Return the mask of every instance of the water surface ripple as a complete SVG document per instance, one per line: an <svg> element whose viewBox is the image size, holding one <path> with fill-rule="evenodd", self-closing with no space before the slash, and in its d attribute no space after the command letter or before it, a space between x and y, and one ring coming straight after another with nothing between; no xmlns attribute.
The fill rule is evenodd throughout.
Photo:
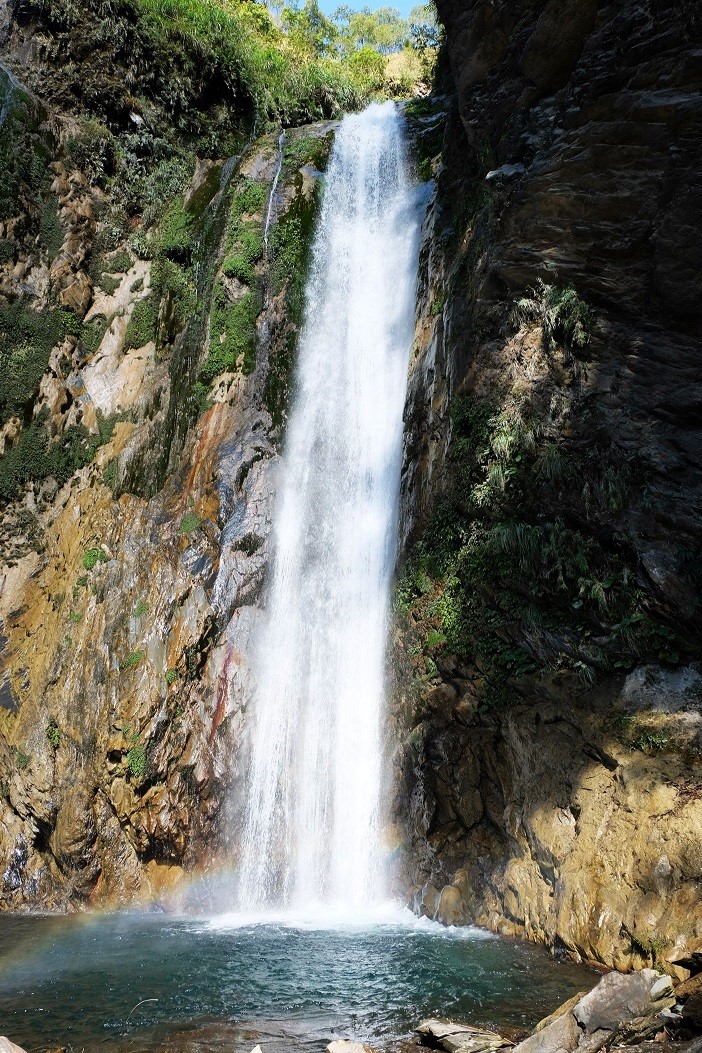
<svg viewBox="0 0 702 1053"><path fill-rule="evenodd" d="M182 1050L247 1052L259 1041L265 1053L301 1050L322 1051L333 1037L356 1037L386 1049L428 1015L442 1015L496 1027L529 1027L573 993L593 986L595 975L581 967L555 961L539 948L491 937L472 929L452 930L406 918L385 922L322 928L294 919L273 924L247 924L245 919L205 921L158 915L121 914L84 919L0 916L0 1030L31 1052L62 1045L78 1050ZM134 1005L151 998L132 1013Z"/></svg>

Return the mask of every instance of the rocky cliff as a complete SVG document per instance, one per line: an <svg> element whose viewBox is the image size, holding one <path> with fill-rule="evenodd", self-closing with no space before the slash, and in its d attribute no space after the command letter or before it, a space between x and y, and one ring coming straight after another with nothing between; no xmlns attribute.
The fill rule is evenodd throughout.
<svg viewBox="0 0 702 1053"><path fill-rule="evenodd" d="M1 70L0 353L4 380L0 401L0 497L3 564L0 580L0 883L2 907L57 907L162 895L179 886L184 871L216 863L223 845L225 786L236 780L241 741L245 642L255 620L266 557L276 459L282 433L320 172L330 148L334 125L318 124L253 138L247 107L229 99L230 113L208 98L200 69L189 69L201 90L180 106L138 78L140 66L126 48L134 98L100 55L81 59L80 48L100 26L87 22L82 38L61 22L31 23L32 5L15 5L5 31L6 69ZM232 156L208 156L201 128L220 129ZM69 42L72 68L61 91L57 63ZM167 78L158 55L148 76ZM27 82L48 91L44 100L26 89Z"/></svg>
<svg viewBox="0 0 702 1053"><path fill-rule="evenodd" d="M403 833L405 882L414 908L448 922L474 922L622 969L655 963L684 975L685 947L701 935L702 827L701 504L699 251L701 94L699 20L695 4L441 2L447 45L437 94L407 108L420 172L436 186L424 231L416 333L407 396L400 574L395 634L394 815ZM254 139L260 98L205 66L193 41L170 39L183 79L173 79L170 50L151 59L153 29L127 14L107 24L102 4L15 3L3 11L0 133L1 503L0 862L3 907L58 907L168 893L182 886L184 874L224 856L225 785L237 784L245 735L246 642L256 627L272 500L318 183L333 128L320 124ZM286 117L327 112L322 89Z"/></svg>
<svg viewBox="0 0 702 1053"><path fill-rule="evenodd" d="M699 664L702 509L702 381L701 322L696 285L700 267L702 94L699 8L693 3L631 4L438 0L448 51L441 98L413 107L421 163L437 184L425 231L416 340L410 377L403 481L405 550L397 604L398 721L407 729L396 759L401 781L395 809L404 825L410 898L416 909L450 922L470 921L553 945L609 966L672 965L685 941L702 935L702 681Z"/></svg>

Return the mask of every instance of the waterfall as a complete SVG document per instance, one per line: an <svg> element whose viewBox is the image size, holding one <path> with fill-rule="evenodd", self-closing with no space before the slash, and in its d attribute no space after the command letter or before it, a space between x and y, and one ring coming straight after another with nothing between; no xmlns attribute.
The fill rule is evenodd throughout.
<svg viewBox="0 0 702 1053"><path fill-rule="evenodd" d="M322 906L360 907L382 897L381 832L381 728L389 597L395 557L404 396L412 337L422 197L408 179L402 116L391 102L343 119L330 157L306 294L305 322L300 336L296 386L288 427L273 528L273 556L265 616L253 663L251 768L240 870L240 909Z"/></svg>

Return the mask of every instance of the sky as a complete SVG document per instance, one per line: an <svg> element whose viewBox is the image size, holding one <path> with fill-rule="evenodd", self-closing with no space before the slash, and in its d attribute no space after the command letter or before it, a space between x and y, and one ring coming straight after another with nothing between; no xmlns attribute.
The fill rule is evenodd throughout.
<svg viewBox="0 0 702 1053"><path fill-rule="evenodd" d="M319 0L320 7L326 15L331 15L337 8L343 2L353 9L359 10L366 6L373 10L380 7L391 6L397 8L403 17L407 17L410 11L420 0Z"/></svg>

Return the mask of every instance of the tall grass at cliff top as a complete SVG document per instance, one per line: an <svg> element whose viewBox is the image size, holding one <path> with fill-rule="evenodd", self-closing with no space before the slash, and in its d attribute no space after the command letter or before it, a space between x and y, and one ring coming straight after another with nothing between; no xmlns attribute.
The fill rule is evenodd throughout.
<svg viewBox="0 0 702 1053"><path fill-rule="evenodd" d="M272 21L265 6L250 0L235 3L228 0L131 0L151 35L175 42L180 40L206 64L215 63L226 86L234 94L246 93L260 116L291 122L327 116L356 107L364 96L364 85L346 65L333 59L322 58L297 51Z"/></svg>

